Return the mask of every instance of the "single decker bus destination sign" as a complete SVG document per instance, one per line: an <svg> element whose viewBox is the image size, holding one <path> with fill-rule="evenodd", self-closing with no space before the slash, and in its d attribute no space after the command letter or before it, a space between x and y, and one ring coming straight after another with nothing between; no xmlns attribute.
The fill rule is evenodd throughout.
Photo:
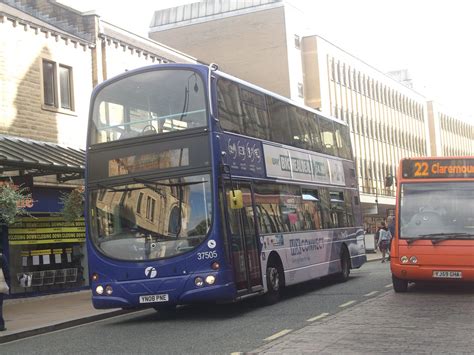
<svg viewBox="0 0 474 355"><path fill-rule="evenodd" d="M420 178L424 179L429 178L474 178L474 159L470 158L442 159L416 159L404 160L402 168L403 173L403 177L408 179L413 178Z"/></svg>

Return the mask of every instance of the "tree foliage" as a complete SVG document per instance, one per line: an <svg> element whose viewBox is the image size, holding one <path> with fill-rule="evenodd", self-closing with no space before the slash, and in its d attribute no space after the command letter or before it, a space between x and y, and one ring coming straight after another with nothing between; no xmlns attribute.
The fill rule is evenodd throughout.
<svg viewBox="0 0 474 355"><path fill-rule="evenodd" d="M28 188L15 186L12 184L7 184L0 186L0 223L11 224L15 222L17 216L22 215L28 215L30 214L26 211L25 204L21 202L31 199L31 195L32 194L28 193Z"/></svg>
<svg viewBox="0 0 474 355"><path fill-rule="evenodd" d="M61 212L66 221L70 222L75 220L83 215L84 209L84 192L82 188L72 190L70 193L63 193L60 197L60 201L63 206Z"/></svg>

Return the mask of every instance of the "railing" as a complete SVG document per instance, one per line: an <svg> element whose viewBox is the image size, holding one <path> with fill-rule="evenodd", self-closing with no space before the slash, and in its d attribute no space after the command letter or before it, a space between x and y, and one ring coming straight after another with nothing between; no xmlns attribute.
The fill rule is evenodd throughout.
<svg viewBox="0 0 474 355"><path fill-rule="evenodd" d="M27 287L34 287L48 285L62 284L69 283L73 283L77 281L77 276L78 268L67 268L65 269L49 270L41 271L37 271L21 273L17 273L17 279L21 287L29 288Z"/></svg>
<svg viewBox="0 0 474 355"><path fill-rule="evenodd" d="M367 186L361 185L363 186L360 186L362 193L373 194L371 195L380 196L384 196L395 197L396 193L395 189L391 188L379 188L371 186Z"/></svg>

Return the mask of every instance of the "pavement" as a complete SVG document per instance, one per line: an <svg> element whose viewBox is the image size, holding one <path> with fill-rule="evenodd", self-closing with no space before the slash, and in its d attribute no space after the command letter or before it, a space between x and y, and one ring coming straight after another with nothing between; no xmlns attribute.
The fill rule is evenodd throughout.
<svg viewBox="0 0 474 355"><path fill-rule="evenodd" d="M450 287L443 289L434 286L419 290L417 285L416 289L402 294L390 290L331 316L325 317L269 343L251 352L251 354L347 354L474 354L474 288Z"/></svg>
<svg viewBox="0 0 474 355"><path fill-rule="evenodd" d="M417 294L396 294L391 290L331 316L323 317L304 327L266 344L251 353L278 354L313 353L324 354L365 353L473 353L474 345L474 293L460 294L432 294L432 292ZM90 289L81 291L19 299L9 299L4 301L4 314L7 330L0 333L0 344L32 336L83 324L129 312L122 310L97 310L92 307ZM381 261L380 253L367 253L368 261ZM412 296L421 297L421 304L412 300ZM368 317L372 327L366 326Z"/></svg>

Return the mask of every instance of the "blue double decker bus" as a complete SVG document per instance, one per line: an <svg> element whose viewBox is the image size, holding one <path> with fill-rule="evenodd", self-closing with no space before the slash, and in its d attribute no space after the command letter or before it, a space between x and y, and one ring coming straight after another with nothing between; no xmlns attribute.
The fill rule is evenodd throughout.
<svg viewBox="0 0 474 355"><path fill-rule="evenodd" d="M269 302L276 302L283 287L332 274L343 281L349 277L350 269L360 267L366 260L357 182L347 125L219 71L215 65L160 64L126 72L97 86L92 95L88 133L86 172L86 211L88 254L94 308L153 307L158 310L173 310L177 305L206 301L232 301L260 294Z"/></svg>

